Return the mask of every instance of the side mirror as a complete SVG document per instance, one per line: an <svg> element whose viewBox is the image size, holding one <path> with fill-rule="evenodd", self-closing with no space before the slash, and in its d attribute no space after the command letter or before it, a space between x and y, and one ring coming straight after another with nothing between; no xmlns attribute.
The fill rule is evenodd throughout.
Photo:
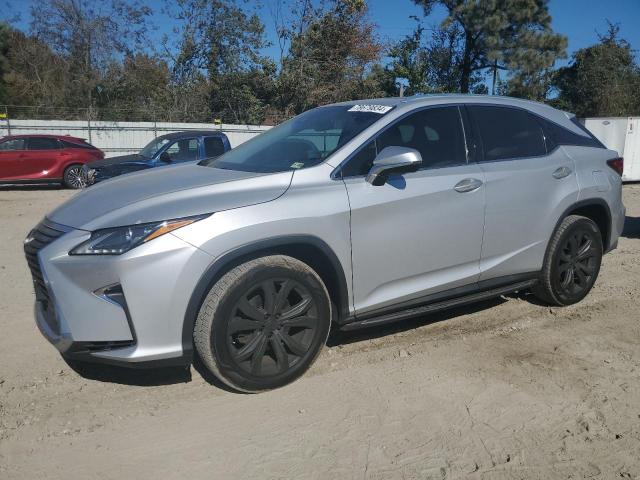
<svg viewBox="0 0 640 480"><path fill-rule="evenodd" d="M377 186L383 185L386 181L387 174L394 172L401 172L414 171L422 164L422 158L420 152L411 148L396 146L390 146L384 148L374 159L373 165L366 177L366 181L372 185Z"/></svg>
<svg viewBox="0 0 640 480"><path fill-rule="evenodd" d="M160 156L159 159L164 162L169 163L173 162L168 152L164 151Z"/></svg>

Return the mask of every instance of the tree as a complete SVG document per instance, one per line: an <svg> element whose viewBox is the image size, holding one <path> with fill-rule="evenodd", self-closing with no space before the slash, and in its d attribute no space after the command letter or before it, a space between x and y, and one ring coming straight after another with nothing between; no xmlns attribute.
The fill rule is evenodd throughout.
<svg viewBox="0 0 640 480"><path fill-rule="evenodd" d="M9 40L9 28L5 23L0 23L0 103L6 103L7 99L7 89L5 76L8 68L8 61L7 57L9 46L8 44Z"/></svg>
<svg viewBox="0 0 640 480"><path fill-rule="evenodd" d="M45 44L39 40L14 29L7 29L7 68L4 78L7 91L6 102L15 105L24 105L40 107L49 110L65 106L66 81L69 77L68 65L64 58L56 54ZM14 117L20 117L37 113L32 111L23 111L11 109L10 114ZM59 116L66 116L64 112L59 111Z"/></svg>
<svg viewBox="0 0 640 480"><path fill-rule="evenodd" d="M284 59L278 85L278 106L286 117L319 105L346 100L380 95L384 93L373 77L373 67L379 60L383 47L376 39L374 33L375 26L368 20L366 3L362 0L333 0L325 11L318 11L316 15L300 33L290 32L291 43L289 53ZM376 71L378 78L381 71Z"/></svg>
<svg viewBox="0 0 640 480"><path fill-rule="evenodd" d="M151 12L150 8L140 4L135 0L108 0L101 2L94 2L90 0L43 0L31 6L31 32L36 39L46 44L56 53L64 58L69 66L70 82L64 84L69 93L66 97L70 106L87 107L92 105L96 86L100 77L118 55L131 54L134 49L141 47L146 36L148 16Z"/></svg>
<svg viewBox="0 0 640 480"><path fill-rule="evenodd" d="M96 101L101 118L117 118L121 120L152 120L163 114L167 109L170 98L170 87L171 75L167 62L157 57L141 53L125 56L123 63L113 62L96 88Z"/></svg>
<svg viewBox="0 0 640 480"><path fill-rule="evenodd" d="M264 26L256 13L246 11L234 1L210 0L177 0L176 5L177 10L174 14L181 24L177 32L180 38L178 48L179 54L175 60L174 73L178 82L192 80L205 72L210 89L209 102L212 114L225 120L237 123L258 123L264 115L265 99L259 98L248 84L259 80L270 81L270 75L274 70L273 63L259 53L267 44L264 37Z"/></svg>
<svg viewBox="0 0 640 480"><path fill-rule="evenodd" d="M452 26L457 26L462 51L456 63L459 91L467 94L471 89L474 74L492 71L495 78L499 70L510 70L526 76L533 76L542 69L551 67L556 58L563 56L566 45L566 38L554 33L551 28L551 18L548 11L548 0L413 0L423 7L425 15L429 15L437 4L445 8L447 15L441 27L445 30Z"/></svg>
<svg viewBox="0 0 640 480"><path fill-rule="evenodd" d="M406 80L408 84L407 94L438 92L455 92L459 91L461 69L462 45L462 39L460 27L454 24L433 29L430 36L425 34L427 30L421 25L416 17L411 17L418 22L414 32L397 43L389 50L389 55L392 59L391 66L395 76ZM483 77L477 72L473 72L469 80L469 90L475 93L484 93Z"/></svg>
<svg viewBox="0 0 640 480"><path fill-rule="evenodd" d="M429 70L430 66L427 49L424 45L424 27L418 24L412 33L399 41L390 48L389 55L391 59L391 69L395 76L406 80L408 84L408 89L407 94L424 93L431 91L431 87L429 79ZM417 21L417 17L410 17Z"/></svg>
<svg viewBox="0 0 640 480"><path fill-rule="evenodd" d="M556 107L573 112L579 117L602 116L627 116L640 114L640 98L637 94L640 90L640 68L634 59L634 52L627 41L619 38L619 26L610 24L607 34L601 36L598 44L579 50L573 54L571 64L558 70L555 74L553 84L559 95L552 101Z"/></svg>

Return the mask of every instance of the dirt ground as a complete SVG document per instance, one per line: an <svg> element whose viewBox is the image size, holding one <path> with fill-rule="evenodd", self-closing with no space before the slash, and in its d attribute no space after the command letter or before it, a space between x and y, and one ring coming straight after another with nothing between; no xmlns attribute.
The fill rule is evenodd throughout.
<svg viewBox="0 0 640 480"><path fill-rule="evenodd" d="M280 390L256 395L238 395L221 389L200 374L200 368L139 371L102 367L77 373L69 367L39 333L33 322L31 281L22 253L22 239L46 212L73 194L65 190L0 190L0 479L157 479L304 478L327 479L517 479L640 478L640 185L629 185L623 190L628 219L618 249L606 257L594 291L580 304L566 308L551 308L535 304L528 295L513 296L389 327L333 336L315 366L302 380Z"/></svg>

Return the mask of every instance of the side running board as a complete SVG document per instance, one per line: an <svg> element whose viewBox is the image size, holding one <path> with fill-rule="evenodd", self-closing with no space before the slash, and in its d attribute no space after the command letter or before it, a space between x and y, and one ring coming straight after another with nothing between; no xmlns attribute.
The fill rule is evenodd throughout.
<svg viewBox="0 0 640 480"><path fill-rule="evenodd" d="M367 318L363 320L356 320L341 327L340 330L347 331L375 326L424 315L438 311L473 303L496 297L516 291L528 289L536 283L537 279L532 279L487 290L474 293L464 296L449 299L428 304L378 316Z"/></svg>

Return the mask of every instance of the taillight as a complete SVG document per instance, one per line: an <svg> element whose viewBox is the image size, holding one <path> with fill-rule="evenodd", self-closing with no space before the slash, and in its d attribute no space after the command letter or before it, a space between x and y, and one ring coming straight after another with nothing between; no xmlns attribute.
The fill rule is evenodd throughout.
<svg viewBox="0 0 640 480"><path fill-rule="evenodd" d="M611 159L607 161L607 165L615 171L618 175L622 176L623 174L624 165L624 161L622 157L617 158Z"/></svg>

